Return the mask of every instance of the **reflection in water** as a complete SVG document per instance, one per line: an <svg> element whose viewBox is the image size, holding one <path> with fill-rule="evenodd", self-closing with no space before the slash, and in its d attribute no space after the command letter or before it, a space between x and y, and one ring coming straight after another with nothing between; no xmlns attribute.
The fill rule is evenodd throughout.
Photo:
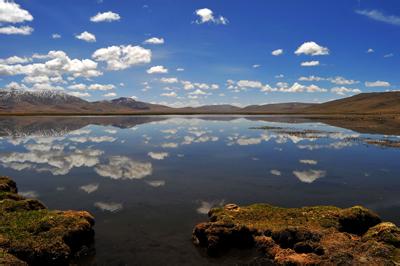
<svg viewBox="0 0 400 266"><path fill-rule="evenodd" d="M84 209L93 213L96 218L96 255L92 263L102 265L158 265L167 262L172 265L233 264L228 261L208 259L196 250L188 240L194 224L205 219L204 215L213 207L228 203L247 204L257 202L265 202L275 205L293 207L323 204L345 207L358 204L373 208L385 219L400 223L397 213L400 206L400 186L398 161L400 150L386 145L384 149L377 145L383 140L398 141L399 135L369 134L365 131L357 132L306 119L265 116L244 117L192 116L144 116L128 117L26 117L0 118L0 162L1 174L13 176L26 197L39 197L52 209ZM381 128L374 127L374 133Z"/></svg>
<svg viewBox="0 0 400 266"><path fill-rule="evenodd" d="M293 174L302 182L307 183L311 183L318 179L326 176L326 171L322 170L318 170L310 169L311 170L301 171L293 171Z"/></svg>
<svg viewBox="0 0 400 266"><path fill-rule="evenodd" d="M109 177L113 179L140 179L152 174L152 163L143 163L136 161L124 156L113 156L108 158L108 164L103 164L97 165L95 168L96 173L101 176L105 177Z"/></svg>

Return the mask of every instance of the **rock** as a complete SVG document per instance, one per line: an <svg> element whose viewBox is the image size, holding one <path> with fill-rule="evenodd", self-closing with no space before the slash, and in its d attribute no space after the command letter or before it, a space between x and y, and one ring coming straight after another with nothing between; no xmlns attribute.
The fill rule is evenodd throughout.
<svg viewBox="0 0 400 266"><path fill-rule="evenodd" d="M1 177L0 180L0 188L3 189L3 196L0 201L0 252L5 255L0 255L0 265L68 265L70 260L80 254L87 254L89 249L92 245L94 238L94 217L87 212L83 211L52 211L47 209L40 201L33 199L26 199L16 194L17 189L14 182L8 178ZM1 259L5 260L6 263L2 263ZM16 259L15 264L12 260Z"/></svg>
<svg viewBox="0 0 400 266"><path fill-rule="evenodd" d="M340 226L340 230L346 232L360 235L364 233L371 227L381 222L381 220L378 215L367 209L363 207L359 206L355 206L351 208L345 209L340 213L339 220Z"/></svg>
<svg viewBox="0 0 400 266"><path fill-rule="evenodd" d="M263 254L254 260L254 266L263 261L280 265L361 265L393 265L400 262L400 229L392 223L380 223L381 219L373 212L365 208L358 206L346 209L342 209L331 206L321 206L297 208L281 208L265 204L257 204L241 207L231 204L221 208L211 209L209 213L209 222L201 223L194 228L192 236L195 244L206 249L209 255L215 256L223 254L229 248L256 248Z"/></svg>
<svg viewBox="0 0 400 266"><path fill-rule="evenodd" d="M373 240L390 244L396 247L396 248L400 248L400 228L395 225L395 224L388 222L384 222L376 225L368 230L363 237L364 241Z"/></svg>
<svg viewBox="0 0 400 266"><path fill-rule="evenodd" d="M0 193L2 192L6 192L17 193L17 187L15 182L8 177L2 176L0 176Z"/></svg>

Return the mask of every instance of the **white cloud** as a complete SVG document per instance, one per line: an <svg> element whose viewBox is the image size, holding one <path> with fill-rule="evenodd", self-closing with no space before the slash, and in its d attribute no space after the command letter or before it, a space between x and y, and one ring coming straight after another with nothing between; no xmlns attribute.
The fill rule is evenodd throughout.
<svg viewBox="0 0 400 266"><path fill-rule="evenodd" d="M162 160L166 158L166 156L167 158L169 154L166 152L149 152L148 155L149 156L153 159L156 160Z"/></svg>
<svg viewBox="0 0 400 266"><path fill-rule="evenodd" d="M55 39L59 39L63 36L59 35L61 34L56 33L52 34L52 38Z"/></svg>
<svg viewBox="0 0 400 266"><path fill-rule="evenodd" d="M329 78L326 80L328 80L332 83L339 85L350 85L359 83L359 81L353 80L349 80L343 77L339 76L333 78Z"/></svg>
<svg viewBox="0 0 400 266"><path fill-rule="evenodd" d="M221 16L215 17L213 11L207 8L203 8L195 11L195 14L199 17L195 22L198 24L209 23L220 24L224 25L228 24L228 20L225 17Z"/></svg>
<svg viewBox="0 0 400 266"><path fill-rule="evenodd" d="M150 38L144 41L144 43L149 44L164 44L164 38L161 38L154 37Z"/></svg>
<svg viewBox="0 0 400 266"><path fill-rule="evenodd" d="M79 83L81 84L75 84L68 86L68 89L75 90L83 90L87 89L87 86L85 84Z"/></svg>
<svg viewBox="0 0 400 266"><path fill-rule="evenodd" d="M306 42L301 45L295 52L296 55L298 55L302 54L314 56L319 55L329 55L329 49L325 47L323 47L312 41L310 42Z"/></svg>
<svg viewBox="0 0 400 266"><path fill-rule="evenodd" d="M251 66L254 68L258 68L262 66L259 64L255 64Z"/></svg>
<svg viewBox="0 0 400 266"><path fill-rule="evenodd" d="M386 54L382 57L386 58L389 58L394 56L394 54L392 53L388 53L390 54Z"/></svg>
<svg viewBox="0 0 400 266"><path fill-rule="evenodd" d="M31 21L33 20L33 16L26 10L21 8L19 4L18 4L13 1L0 0L0 23L21 23L27 21Z"/></svg>
<svg viewBox="0 0 400 266"><path fill-rule="evenodd" d="M71 91L73 92L68 92L68 94L76 97L82 98L86 97L90 97L91 95L88 93L81 92L77 91Z"/></svg>
<svg viewBox="0 0 400 266"><path fill-rule="evenodd" d="M0 27L0 34L13 35L29 35L33 32L33 28L32 28L28 26L14 27L16 26L6 26L4 27Z"/></svg>
<svg viewBox="0 0 400 266"><path fill-rule="evenodd" d="M176 71L180 72L184 71L184 68L177 68Z"/></svg>
<svg viewBox="0 0 400 266"><path fill-rule="evenodd" d="M104 97L115 97L118 95L114 92L110 92L110 93L103 94Z"/></svg>
<svg viewBox="0 0 400 266"><path fill-rule="evenodd" d="M313 76L309 76L307 77L303 76L299 78L299 81L322 81L326 79L321 77L315 76L311 75Z"/></svg>
<svg viewBox="0 0 400 266"><path fill-rule="evenodd" d="M96 42L96 38L95 35L86 31L85 31L80 34L75 36L78 39L83 40L87 42Z"/></svg>
<svg viewBox="0 0 400 266"><path fill-rule="evenodd" d="M63 74L70 76L68 78L86 77L86 78L99 76L103 74L97 70L97 63L89 59L85 59L81 60L77 59L70 59L64 51L51 51L46 55L35 55L31 58L50 59L43 63L36 63L24 65L19 64L13 65L0 64L0 75L23 75L32 77L43 76L47 76L52 81L61 83Z"/></svg>
<svg viewBox="0 0 400 266"><path fill-rule="evenodd" d="M170 84L174 83L178 83L178 79L174 77L170 77L172 78L162 78L159 80L163 83L167 83Z"/></svg>
<svg viewBox="0 0 400 266"><path fill-rule="evenodd" d="M98 13L94 16L90 18L90 21L95 22L106 22L119 21L121 18L119 14L109 11L108 12Z"/></svg>
<svg viewBox="0 0 400 266"><path fill-rule="evenodd" d="M97 61L103 61L107 63L107 70L122 70L134 65L142 64L151 62L151 57L152 55L151 50L146 49L139 46L134 46L130 45L126 46L123 45L119 46L111 46L106 48L102 48L97 50L93 53L92 58Z"/></svg>
<svg viewBox="0 0 400 266"><path fill-rule="evenodd" d="M371 82L365 82L365 86L368 87L388 87L392 85L388 82L386 81L382 81L378 80L377 81Z"/></svg>
<svg viewBox="0 0 400 266"><path fill-rule="evenodd" d="M367 50L367 53L374 53L375 52L374 49L370 48Z"/></svg>
<svg viewBox="0 0 400 266"><path fill-rule="evenodd" d="M146 72L149 74L159 74L168 73L168 69L163 66L159 65L158 66L154 66L149 68Z"/></svg>
<svg viewBox="0 0 400 266"><path fill-rule="evenodd" d="M90 90L98 90L103 91L115 89L115 86L112 84L92 84L87 88Z"/></svg>
<svg viewBox="0 0 400 266"><path fill-rule="evenodd" d="M0 64L6 64L10 65L17 64L21 64L30 62L31 60L30 58L24 57L12 56L5 59L0 59Z"/></svg>
<svg viewBox="0 0 400 266"><path fill-rule="evenodd" d="M320 64L320 62L318 61L304 61L306 62L302 62L301 65L302 66L306 67L319 66Z"/></svg>
<svg viewBox="0 0 400 266"><path fill-rule="evenodd" d="M312 183L319 178L325 177L326 175L326 171L322 170L317 170L309 169L311 170L303 171L293 171L293 173L301 182L308 183Z"/></svg>
<svg viewBox="0 0 400 266"><path fill-rule="evenodd" d="M339 95L344 95L348 93L361 93L361 91L359 89L355 88L356 89L344 87L343 86L341 87L335 87L330 90L332 91L330 92L335 93Z"/></svg>
<svg viewBox="0 0 400 266"><path fill-rule="evenodd" d="M356 10L356 13L362 15L363 15L371 19L382 22L398 26L400 26L400 17L392 15L386 15L381 12L377 10Z"/></svg>
<svg viewBox="0 0 400 266"><path fill-rule="evenodd" d="M177 96L176 92L172 92L174 91L167 93L162 93L161 96L170 97L177 97Z"/></svg>
<svg viewBox="0 0 400 266"><path fill-rule="evenodd" d="M283 49L277 49L271 52L271 54L275 56L278 56L283 54Z"/></svg>

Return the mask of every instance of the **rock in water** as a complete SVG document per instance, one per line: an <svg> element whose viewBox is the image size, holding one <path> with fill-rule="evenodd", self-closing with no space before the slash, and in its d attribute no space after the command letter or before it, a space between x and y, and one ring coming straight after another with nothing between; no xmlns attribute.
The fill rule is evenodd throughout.
<svg viewBox="0 0 400 266"><path fill-rule="evenodd" d="M0 177L0 265L68 265L73 258L78 254L82 254L81 250L88 250L92 244L94 239L94 219L92 215L85 211L56 211L48 210L40 201L33 199L27 199L17 194L17 188L14 181L7 177Z"/></svg>
<svg viewBox="0 0 400 266"><path fill-rule="evenodd" d="M255 264L259 263L264 260L269 263L281 265L398 265L400 261L400 229L392 223L383 222L376 214L369 210L360 206L343 209L332 206L321 206L297 208L282 208L264 204L258 204L242 207L233 204L229 204L222 208L216 208L209 211L209 222L201 223L195 226L192 236L195 244L206 249L210 256L220 255L229 248L257 248L260 252L260 257L255 259Z"/></svg>

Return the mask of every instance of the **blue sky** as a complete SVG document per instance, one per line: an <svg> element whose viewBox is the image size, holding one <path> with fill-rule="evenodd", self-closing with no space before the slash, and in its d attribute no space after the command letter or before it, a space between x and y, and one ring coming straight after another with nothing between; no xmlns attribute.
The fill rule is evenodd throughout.
<svg viewBox="0 0 400 266"><path fill-rule="evenodd" d="M89 0L82 1L20 0L13 1L0 0L0 87L32 90L49 89L61 90L91 100L105 100L123 96L136 97L140 100L178 106L228 103L242 105L294 101L320 102L352 95L362 92L396 90L399 86L400 3L396 1L348 0L329 1L303 0L250 1L228 0L199 1L145 0L141 1Z"/></svg>

